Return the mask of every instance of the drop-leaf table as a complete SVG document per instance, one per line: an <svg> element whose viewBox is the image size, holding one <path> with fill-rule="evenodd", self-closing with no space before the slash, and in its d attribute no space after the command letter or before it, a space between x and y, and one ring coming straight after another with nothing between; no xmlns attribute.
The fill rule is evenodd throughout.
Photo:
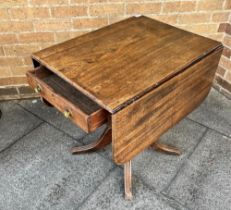
<svg viewBox="0 0 231 210"><path fill-rule="evenodd" d="M124 165L124 178L125 198L132 199L131 160L138 154L149 147L173 154L179 155L181 153L178 149L158 142L161 135L172 127L200 104L209 92L222 51L223 47L219 42L188 32L144 16L127 19L81 36L36 52L32 56L34 69L27 72L28 82L41 97L46 104L56 108L86 132L92 132L102 125L106 123L107 127L100 139L93 143L83 146L77 146L71 149L73 154L79 154L96 150L104 147L112 142L112 157L115 163Z"/></svg>

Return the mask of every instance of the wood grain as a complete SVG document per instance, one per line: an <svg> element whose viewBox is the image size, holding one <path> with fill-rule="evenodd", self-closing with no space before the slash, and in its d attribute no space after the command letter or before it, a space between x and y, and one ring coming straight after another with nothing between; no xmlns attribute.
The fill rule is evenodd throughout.
<svg viewBox="0 0 231 210"><path fill-rule="evenodd" d="M187 32L149 18L143 16L138 18L133 17L128 19L82 36L43 50L33 54L34 64L38 62L54 72L73 86L88 96L102 107L112 113L114 113L141 97L153 89L157 87L209 53L222 45L220 43L204 37Z"/></svg>
<svg viewBox="0 0 231 210"><path fill-rule="evenodd" d="M39 67L35 71L27 72L28 82L32 88L35 88L38 84L41 88L41 92L40 94L42 98L43 98L55 107L62 112L66 111L70 112L70 119L79 126L86 132L91 132L106 122L107 120L108 113L94 102L63 80L56 75L50 72L43 67Z"/></svg>
<svg viewBox="0 0 231 210"><path fill-rule="evenodd" d="M139 153L158 140L160 136L184 117L198 106L207 95L211 87L213 78L221 55L221 48L206 57L183 72L169 80L133 103L116 113L112 115L112 137L113 159L118 164L124 164L130 160Z"/></svg>

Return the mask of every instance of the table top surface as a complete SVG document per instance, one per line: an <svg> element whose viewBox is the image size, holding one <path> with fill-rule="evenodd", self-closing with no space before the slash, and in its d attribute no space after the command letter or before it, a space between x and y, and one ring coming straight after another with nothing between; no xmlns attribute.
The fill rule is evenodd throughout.
<svg viewBox="0 0 231 210"><path fill-rule="evenodd" d="M219 42L188 32L146 17L142 16L129 18L98 30L45 49L33 54L32 57L80 90L108 111L113 113L121 109L130 103L161 84L165 82L194 63L221 46Z"/></svg>

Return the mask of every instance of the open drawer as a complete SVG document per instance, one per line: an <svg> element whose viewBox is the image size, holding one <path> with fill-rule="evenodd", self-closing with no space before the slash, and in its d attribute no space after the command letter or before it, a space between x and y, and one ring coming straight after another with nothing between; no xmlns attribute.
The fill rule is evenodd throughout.
<svg viewBox="0 0 231 210"><path fill-rule="evenodd" d="M46 68L42 66L38 66L35 70L27 72L27 77L29 85L37 92L46 100L64 114L65 117L69 118L86 132L91 132L95 130L95 129L99 127L107 121L108 112L100 107L100 106L68 83Z"/></svg>

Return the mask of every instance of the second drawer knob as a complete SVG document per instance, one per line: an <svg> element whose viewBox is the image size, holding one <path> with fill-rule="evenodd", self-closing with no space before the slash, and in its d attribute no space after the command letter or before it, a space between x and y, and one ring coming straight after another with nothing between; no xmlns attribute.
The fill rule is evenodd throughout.
<svg viewBox="0 0 231 210"><path fill-rule="evenodd" d="M40 93L42 90L40 86L38 84L34 89L34 90L36 93Z"/></svg>
<svg viewBox="0 0 231 210"><path fill-rule="evenodd" d="M66 109L63 113L66 118L70 118L71 116L71 112L67 110Z"/></svg>

